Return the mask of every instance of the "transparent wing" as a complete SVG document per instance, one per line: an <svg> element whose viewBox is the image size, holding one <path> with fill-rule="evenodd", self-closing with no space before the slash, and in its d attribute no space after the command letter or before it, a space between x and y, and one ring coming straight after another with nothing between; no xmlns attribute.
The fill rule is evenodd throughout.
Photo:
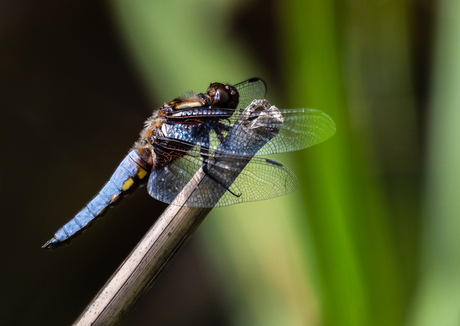
<svg viewBox="0 0 460 326"><path fill-rule="evenodd" d="M329 116L320 110L310 109L285 109L281 111L284 121L276 137L270 141L255 154L259 156L295 151L304 149L320 143L330 138L335 133L336 129L335 124Z"/></svg>
<svg viewBox="0 0 460 326"><path fill-rule="evenodd" d="M267 87L265 83L262 79L258 78L252 78L245 81L239 83L234 86L237 90L239 94L239 98L238 109L245 109L255 99L264 99L267 92Z"/></svg>
<svg viewBox="0 0 460 326"><path fill-rule="evenodd" d="M257 152L256 156L262 156L295 151L305 149L329 139L335 133L336 128L335 124L329 116L320 110L310 109L281 109L280 111L283 117L283 124L279 127L278 135L271 140L261 149ZM211 152L221 144L214 129L210 131L209 138L209 143L201 143L202 145L209 146ZM260 124L261 127L270 128L274 126ZM239 155L245 155L242 151ZM188 140L193 142L193 138ZM225 131L223 134L226 135Z"/></svg>
<svg viewBox="0 0 460 326"><path fill-rule="evenodd" d="M323 142L332 136L336 130L335 124L329 116L320 110L310 109L281 109L280 111L283 117L283 125L277 126L278 132L277 136L272 139L261 149L257 152L256 156L261 156L301 150ZM213 152L221 143L217 136L216 129L220 129L217 125L209 129L209 133L200 132L201 127L196 125L177 124L170 127L169 135L174 135L175 139L209 148L208 152ZM260 123L259 125L264 128L272 128L272 125ZM228 133L224 128L219 131L224 137ZM232 128L234 123L227 125L220 123L227 128ZM236 152L237 155L246 155L244 151Z"/></svg>
<svg viewBox="0 0 460 326"><path fill-rule="evenodd" d="M297 180L293 172L278 162L262 158L254 158L248 162L248 158L239 158L232 156L223 156L214 161L208 173L210 177L207 181L223 188L224 195L219 199L214 187L197 187L191 198L186 201L185 206L194 207L222 207L247 202L264 200L288 194L297 188ZM201 156L187 154L166 166L153 169L148 182L148 193L157 200L167 203L171 203L200 168L209 161ZM240 173L232 184L229 176ZM246 167L239 173L241 164L247 163Z"/></svg>

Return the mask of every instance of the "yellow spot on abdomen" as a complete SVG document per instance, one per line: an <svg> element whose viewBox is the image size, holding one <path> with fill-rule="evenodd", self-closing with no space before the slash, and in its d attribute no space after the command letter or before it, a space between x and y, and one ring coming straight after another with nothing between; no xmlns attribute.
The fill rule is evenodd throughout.
<svg viewBox="0 0 460 326"><path fill-rule="evenodd" d="M143 170L141 170L138 174L138 178L141 179L142 179L147 175L147 171Z"/></svg>
<svg viewBox="0 0 460 326"><path fill-rule="evenodd" d="M134 181L132 178L130 178L128 179L124 182L122 186L122 190L125 191L127 190L133 185Z"/></svg>

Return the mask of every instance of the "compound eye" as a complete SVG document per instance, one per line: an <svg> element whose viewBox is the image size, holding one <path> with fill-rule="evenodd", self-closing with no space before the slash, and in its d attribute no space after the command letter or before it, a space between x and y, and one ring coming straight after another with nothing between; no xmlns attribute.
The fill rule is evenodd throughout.
<svg viewBox="0 0 460 326"><path fill-rule="evenodd" d="M213 99L213 105L217 105L217 106L221 105L225 105L230 99L230 95L227 89L222 85L216 88Z"/></svg>

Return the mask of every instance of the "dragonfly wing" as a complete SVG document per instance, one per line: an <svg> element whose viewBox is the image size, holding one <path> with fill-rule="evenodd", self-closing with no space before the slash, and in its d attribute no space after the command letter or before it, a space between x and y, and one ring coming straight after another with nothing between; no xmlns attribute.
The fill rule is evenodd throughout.
<svg viewBox="0 0 460 326"><path fill-rule="evenodd" d="M283 121L282 125L277 125L278 134L265 144L266 145L257 152L256 156L262 156L295 151L305 149L322 142L331 137L336 132L336 126L330 117L322 111L314 109L281 109L280 111L283 117ZM215 133L210 133L209 144L211 151L215 149L220 145L220 141L216 137ZM269 130L273 128L269 121L266 125L263 119L258 119L258 126ZM238 122L232 120L236 117L240 118L243 111L237 110L230 120L232 126ZM245 155L244 151L240 151L239 155Z"/></svg>
<svg viewBox="0 0 460 326"><path fill-rule="evenodd" d="M323 142L332 136L336 130L335 124L329 116L320 110L310 109L286 109L280 110L284 121L278 132L277 136L268 142L255 155L260 156L301 150Z"/></svg>
<svg viewBox="0 0 460 326"><path fill-rule="evenodd" d="M215 207L222 207L242 203L265 200L285 195L294 191L297 187L298 183L295 174L285 166L273 160L262 158L253 158L246 166L232 184L230 188L231 192L225 192Z"/></svg>
<svg viewBox="0 0 460 326"><path fill-rule="evenodd" d="M251 104L254 99L264 99L267 92L267 87L265 83L262 79L258 78L252 78L235 85L233 86L238 90L239 98L238 109L244 109Z"/></svg>
<svg viewBox="0 0 460 326"><path fill-rule="evenodd" d="M211 158L203 160L203 156L186 155L163 167L153 169L148 182L148 191L151 196L163 202L171 203L200 168L205 164L208 168L206 174L210 177L205 181L213 184L211 186L201 186L196 188L192 196L185 201L185 206L194 207L222 207L247 202L264 200L288 194L297 188L297 180L293 172L278 162L262 158L254 158L248 162L249 158L233 157L223 155L217 159ZM221 187L221 191L216 191L216 186ZM241 171L241 166L246 164L245 168ZM239 175L234 181L235 175ZM224 195L219 197L222 191Z"/></svg>
<svg viewBox="0 0 460 326"><path fill-rule="evenodd" d="M257 153L256 156L261 156L295 151L304 149L320 143L331 137L336 132L336 126L330 117L322 111L314 109L280 109L283 121L281 125L276 125L277 135L266 143ZM208 152L214 151L221 143L214 129L211 129L206 142L204 141L199 132L189 130L173 133L175 139L209 148ZM274 120L257 119L257 127L271 130L275 127L270 123ZM235 149L235 155L247 156L246 151L243 149L245 144L239 144L241 150ZM265 111L251 113L253 114L252 120L259 114L265 114ZM227 132L223 128L221 132L223 136L227 136ZM242 118L241 111L237 110L238 115ZM250 156L254 155L252 151L248 151ZM231 124L230 128L239 122ZM180 126L174 126L174 128L180 128ZM193 127L186 126L188 129Z"/></svg>
<svg viewBox="0 0 460 326"><path fill-rule="evenodd" d="M148 183L147 188L149 195L162 202L171 203L195 174L202 165L202 159L198 156L186 155L164 166L153 167Z"/></svg>

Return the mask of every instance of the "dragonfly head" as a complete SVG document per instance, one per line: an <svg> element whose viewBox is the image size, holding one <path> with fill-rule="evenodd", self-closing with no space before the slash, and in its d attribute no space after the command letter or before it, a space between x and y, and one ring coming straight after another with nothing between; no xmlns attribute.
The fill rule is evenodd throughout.
<svg viewBox="0 0 460 326"><path fill-rule="evenodd" d="M225 85L221 83L212 83L207 90L207 95L209 99L212 106L222 108L234 108L238 105L239 97L238 90L237 92L236 88L230 85Z"/></svg>

